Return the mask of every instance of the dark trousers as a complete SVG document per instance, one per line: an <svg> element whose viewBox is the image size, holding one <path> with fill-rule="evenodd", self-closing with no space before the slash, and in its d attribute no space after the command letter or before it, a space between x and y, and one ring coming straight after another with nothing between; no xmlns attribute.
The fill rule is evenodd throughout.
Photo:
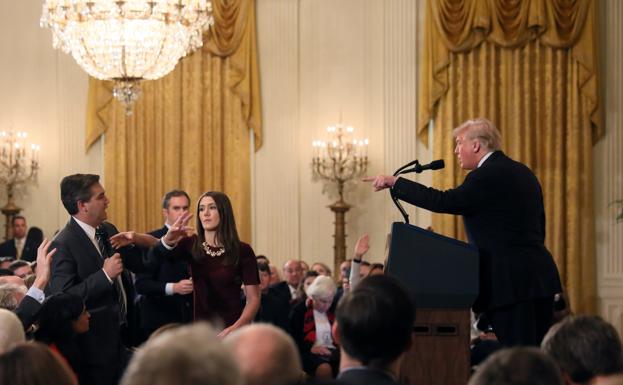
<svg viewBox="0 0 623 385"><path fill-rule="evenodd" d="M543 338L551 326L553 317L553 305L554 297L529 300L506 306L492 309L486 312L488 318L498 339L503 346L539 346Z"/></svg>

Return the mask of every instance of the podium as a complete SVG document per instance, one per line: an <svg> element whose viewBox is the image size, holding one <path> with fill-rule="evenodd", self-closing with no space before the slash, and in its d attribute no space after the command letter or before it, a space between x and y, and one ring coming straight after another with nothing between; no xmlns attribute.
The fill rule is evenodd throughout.
<svg viewBox="0 0 623 385"><path fill-rule="evenodd" d="M406 384L429 385L463 385L467 383L470 371L470 308L478 296L479 278L479 255L475 247L460 241L437 234L409 224L396 222L392 226L391 238L386 273L400 280L411 292L416 308L413 345L404 357L400 369L400 381Z"/></svg>

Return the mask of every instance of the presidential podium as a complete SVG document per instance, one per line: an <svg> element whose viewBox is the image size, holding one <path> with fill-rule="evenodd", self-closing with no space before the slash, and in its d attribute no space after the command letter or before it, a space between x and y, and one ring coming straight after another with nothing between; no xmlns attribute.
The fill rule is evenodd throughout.
<svg viewBox="0 0 623 385"><path fill-rule="evenodd" d="M400 370L400 381L406 384L429 385L463 385L467 383L470 371L470 308L478 295L479 267L479 256L476 248L463 242L437 234L409 224L395 222L392 226L390 245L386 269L387 274L400 280L411 292L416 308L413 345L404 358Z"/></svg>

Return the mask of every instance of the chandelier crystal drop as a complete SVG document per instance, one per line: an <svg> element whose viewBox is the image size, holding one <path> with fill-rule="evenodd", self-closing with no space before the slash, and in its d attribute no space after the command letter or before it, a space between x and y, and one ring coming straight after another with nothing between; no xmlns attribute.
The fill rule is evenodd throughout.
<svg viewBox="0 0 623 385"><path fill-rule="evenodd" d="M131 114L131 107L140 92L139 82L144 79L151 80L160 78L172 71L180 59L203 45L203 33L213 24L212 7L210 0L44 0L40 25L52 29L53 48L60 48L65 52L72 55L76 61L89 75L98 79L115 81L115 97L126 104L127 111Z"/></svg>

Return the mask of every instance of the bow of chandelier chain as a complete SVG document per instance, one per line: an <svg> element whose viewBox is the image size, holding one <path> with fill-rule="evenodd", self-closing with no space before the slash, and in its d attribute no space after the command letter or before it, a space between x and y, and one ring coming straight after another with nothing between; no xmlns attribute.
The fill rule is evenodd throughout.
<svg viewBox="0 0 623 385"><path fill-rule="evenodd" d="M210 0L127 0L123 1L103 0L44 0L40 25L52 29L54 48L60 48L65 52L72 55L76 61L89 75L98 79L115 81L114 96L126 104L127 112L131 114L131 106L140 93L139 82L144 79L152 80L160 78L172 71L181 58L202 46L203 33L213 24L212 8Z"/></svg>

